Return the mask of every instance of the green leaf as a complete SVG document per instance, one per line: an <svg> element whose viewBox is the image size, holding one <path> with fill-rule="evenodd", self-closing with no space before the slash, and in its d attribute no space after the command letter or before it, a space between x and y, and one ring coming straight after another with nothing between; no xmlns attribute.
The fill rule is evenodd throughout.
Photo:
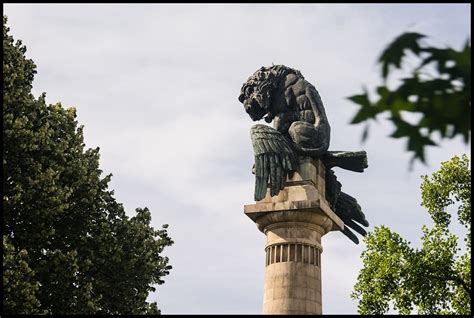
<svg viewBox="0 0 474 318"><path fill-rule="evenodd" d="M471 315L471 242L470 238L471 228L471 173L468 155L463 155L462 159L456 156L449 161L443 162L440 170L435 172L431 177L422 176L422 203L427 209L434 222L434 228L422 227L421 248L415 248L398 234L383 225L377 226L365 236L366 249L361 254L363 266L360 271L351 298L359 300L358 309L359 314L383 314L392 310L404 315L413 313L438 315L442 314ZM449 211L458 206L458 221L466 230L465 249L458 248L458 237L450 232L451 215ZM464 254L458 255L462 249Z"/></svg>
<svg viewBox="0 0 474 318"><path fill-rule="evenodd" d="M387 47L382 53L378 60L382 65L382 76L385 80L388 75L390 66L394 66L400 68L402 59L405 55L405 50L409 50L418 55L421 50L418 42L421 38L425 37L425 35L413 32L407 32L399 36L391 43Z"/></svg>
<svg viewBox="0 0 474 318"><path fill-rule="evenodd" d="M438 132L442 138L454 138L461 135L465 143L469 143L471 127L470 57L470 41L467 41L463 49L459 51L452 48L437 48L419 44L420 40L426 36L418 33L403 33L388 45L379 58L382 72L383 85L375 87L378 97L370 103L367 92L364 88L364 94L351 96L349 99L360 106L350 123L355 124L366 122L371 119L376 119L379 114L389 112L390 118L395 126L395 130L390 136L394 138L408 137L407 151L414 155L413 160L425 161L424 146L434 145L432 134ZM405 70L407 75L401 79L401 84L393 89L389 89L385 83L391 67L401 68L403 59L409 51L420 56L419 65L415 65L409 70ZM424 115L417 126L408 125L400 122L403 110ZM427 128L428 132L425 137L420 131ZM364 130L362 140L367 138L366 130ZM427 64L432 64L436 66L435 70Z"/></svg>
<svg viewBox="0 0 474 318"><path fill-rule="evenodd" d="M371 103L368 97L367 93L364 94L351 96L348 99L361 106L358 112L351 121L350 123L353 124L359 123L365 121L369 119L375 119L377 114L383 111L379 106Z"/></svg>

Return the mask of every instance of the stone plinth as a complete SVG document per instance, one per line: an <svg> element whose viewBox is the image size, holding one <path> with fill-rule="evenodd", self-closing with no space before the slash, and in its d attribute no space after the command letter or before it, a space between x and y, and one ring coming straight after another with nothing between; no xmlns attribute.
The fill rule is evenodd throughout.
<svg viewBox="0 0 474 318"><path fill-rule="evenodd" d="M322 314L321 275L321 237L330 231L343 229L344 224L330 208L325 198L325 168L321 161L308 158L300 159L300 168L292 177L288 179L283 190L277 196L271 197L268 189L265 198L255 204L243 206L245 214L255 222L259 230L263 232L267 238L266 246L264 295L263 314Z"/></svg>

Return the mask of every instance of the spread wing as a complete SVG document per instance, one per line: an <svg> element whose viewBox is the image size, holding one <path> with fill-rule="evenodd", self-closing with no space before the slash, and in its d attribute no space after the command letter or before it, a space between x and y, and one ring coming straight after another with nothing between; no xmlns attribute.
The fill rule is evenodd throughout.
<svg viewBox="0 0 474 318"><path fill-rule="evenodd" d="M270 187L270 192L271 196L277 195L284 187L288 173L297 170L298 164L297 156L292 147L290 141L283 136L280 132L266 125L256 124L251 129L251 137L254 150L255 160L255 188L254 197L255 201L260 201L266 196L267 187Z"/></svg>

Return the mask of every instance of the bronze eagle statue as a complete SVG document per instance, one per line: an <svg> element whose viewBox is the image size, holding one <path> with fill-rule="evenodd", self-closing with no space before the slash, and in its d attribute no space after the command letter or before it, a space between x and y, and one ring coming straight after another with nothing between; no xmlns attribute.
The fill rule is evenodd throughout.
<svg viewBox="0 0 474 318"><path fill-rule="evenodd" d="M368 226L369 224L356 199L341 191L341 184L337 179L332 168L336 166L356 172L362 172L367 166L367 157L365 151L352 152L342 151L328 151L330 142L330 127L320 95L314 86L304 79L303 75L297 70L281 65L274 65L269 67L262 67L253 74L243 85L238 99L244 106L245 110L254 122L263 119L268 123L273 122L273 128L269 126L260 124L254 125L251 129L251 136L255 157L255 186L254 199L258 201L264 198L269 187L271 196L275 196L284 188L286 179L291 176L298 168L298 156L304 156L321 159L326 168L326 198L334 212L341 218L345 225L343 233L355 243L360 243L357 237L348 227L365 236L367 232L359 225Z"/></svg>

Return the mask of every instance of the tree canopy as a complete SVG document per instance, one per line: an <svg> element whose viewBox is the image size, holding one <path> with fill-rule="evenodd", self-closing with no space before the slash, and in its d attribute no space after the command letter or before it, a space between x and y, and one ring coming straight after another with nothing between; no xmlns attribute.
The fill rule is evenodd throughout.
<svg viewBox="0 0 474 318"><path fill-rule="evenodd" d="M469 39L465 44L463 48L458 50L449 47L445 48L439 48L426 45L423 41L426 36L422 34L413 32L408 32L402 34L386 47L378 61L380 66L383 83L375 88L376 96L372 99L367 89L361 94L347 97L360 107L350 124L366 123L362 138L363 142L368 136L370 120L376 120L381 114L388 114L388 119L395 125L395 130L390 136L394 138L407 138L407 150L413 154L412 163L416 159L425 162L425 147L437 145L433 138L436 134L442 139L462 136L465 143L469 142L471 127L471 79L470 74L471 48ZM399 80L400 84L394 90L388 84L389 77L393 78L401 73L406 75ZM410 123L407 113L420 115L416 123Z"/></svg>
<svg viewBox="0 0 474 318"><path fill-rule="evenodd" d="M449 161L442 163L441 169L429 177L424 175L421 186L422 194L422 205L426 208L434 223L432 228L423 225L422 248L415 248L398 234L384 226L377 227L364 238L366 249L362 254L363 266L351 297L359 300L359 314L383 314L391 309L398 310L400 314L409 314L414 312L420 314L471 314L471 174L468 156L463 154L462 158L455 156ZM459 247L457 236L450 232L451 212L457 208L457 221L466 231L464 239L464 248Z"/></svg>
<svg viewBox="0 0 474 318"><path fill-rule="evenodd" d="M137 208L134 217L127 216L122 205L115 200L113 190L107 190L111 175L103 176L99 166L99 148L85 149L82 126L78 126L75 108L64 108L60 103L47 105L44 93L36 99L31 92L36 66L32 60L25 57L26 47L10 35L5 15L3 22L3 229L3 314L155 314L160 313L156 303L147 302L148 295L156 286L164 283L162 278L169 274L170 267L168 258L162 255L164 248L174 244L167 231L167 223L157 230L150 226L151 214L147 208Z"/></svg>

